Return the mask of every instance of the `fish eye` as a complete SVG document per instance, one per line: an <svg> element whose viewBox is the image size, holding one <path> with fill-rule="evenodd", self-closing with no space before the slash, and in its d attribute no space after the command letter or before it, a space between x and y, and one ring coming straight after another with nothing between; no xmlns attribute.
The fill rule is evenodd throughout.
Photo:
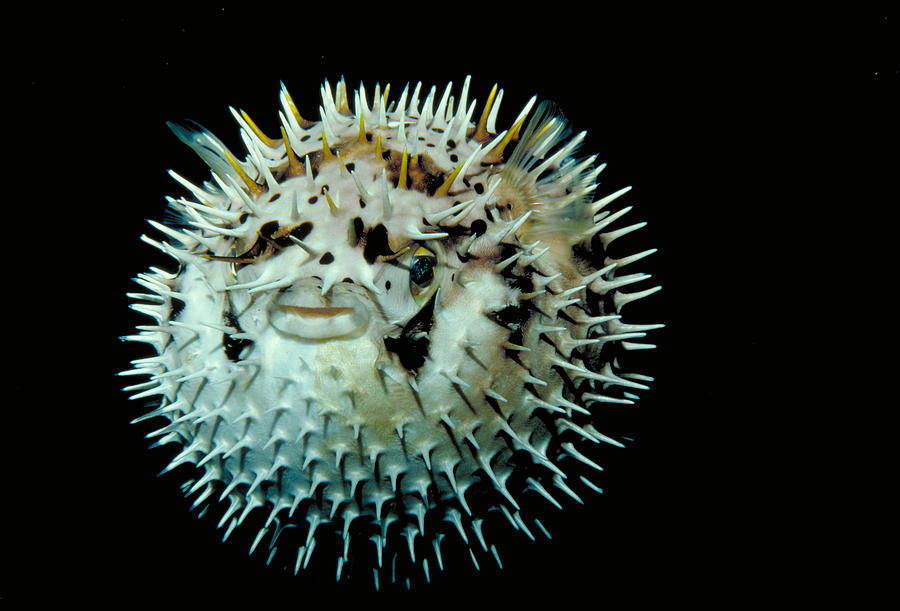
<svg viewBox="0 0 900 611"><path fill-rule="evenodd" d="M427 248L419 246L415 251L412 257L409 267L409 273L410 289L413 296L418 301L426 300L432 295L434 286L437 284L435 281L438 269L438 262L436 254Z"/></svg>
<svg viewBox="0 0 900 611"><path fill-rule="evenodd" d="M416 255L410 268L410 280L420 287L424 287L430 284L434 277L434 267L436 263L436 259L429 253L424 255Z"/></svg>

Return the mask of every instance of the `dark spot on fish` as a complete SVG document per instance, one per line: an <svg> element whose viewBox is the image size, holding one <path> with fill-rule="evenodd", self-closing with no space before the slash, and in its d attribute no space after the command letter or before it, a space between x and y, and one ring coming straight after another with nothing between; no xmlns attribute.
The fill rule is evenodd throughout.
<svg viewBox="0 0 900 611"><path fill-rule="evenodd" d="M258 231L259 236L267 239L271 239L273 235L279 228L279 223L276 221L269 221L261 226Z"/></svg>
<svg viewBox="0 0 900 611"><path fill-rule="evenodd" d="M471 233L478 236L483 235L486 231L487 227L487 223L482 219L477 219L470 224L470 229Z"/></svg>
<svg viewBox="0 0 900 611"><path fill-rule="evenodd" d="M428 195L433 195L442 184L445 179L444 174L426 174L424 177L423 182L425 190Z"/></svg>
<svg viewBox="0 0 900 611"><path fill-rule="evenodd" d="M185 306L185 302L181 299L173 298L170 302L170 307L169 320L175 320L180 314L183 310Z"/></svg>
<svg viewBox="0 0 900 611"><path fill-rule="evenodd" d="M521 329L525 322L530 318L532 311L527 307L520 305L511 305L496 311L486 314L487 317L496 323L508 329Z"/></svg>
<svg viewBox="0 0 900 611"><path fill-rule="evenodd" d="M290 235L297 239L302 241L304 239L310 234L313 229L313 223L309 221L305 221L290 231Z"/></svg>
<svg viewBox="0 0 900 611"><path fill-rule="evenodd" d="M238 339L227 333L223 333L222 343L227 358L233 362L239 362L241 354L245 348L253 344L253 341L244 338ZM236 329L236 333L244 333L233 313L229 310L224 313L224 321L227 326Z"/></svg>
<svg viewBox="0 0 900 611"><path fill-rule="evenodd" d="M435 296L432 297L425 306L405 325L399 337L385 337L384 342L386 350L396 353L401 363L407 370L414 371L423 365L429 349L430 341L427 334L433 325Z"/></svg>
<svg viewBox="0 0 900 611"><path fill-rule="evenodd" d="M353 224L355 238L354 245L359 243L363 236L365 229L363 221L360 217L355 217L352 222Z"/></svg>
<svg viewBox="0 0 900 611"><path fill-rule="evenodd" d="M374 263L378 256L394 254L389 245L387 229L381 223L366 232L364 237L365 245L363 251L364 257L369 264Z"/></svg>

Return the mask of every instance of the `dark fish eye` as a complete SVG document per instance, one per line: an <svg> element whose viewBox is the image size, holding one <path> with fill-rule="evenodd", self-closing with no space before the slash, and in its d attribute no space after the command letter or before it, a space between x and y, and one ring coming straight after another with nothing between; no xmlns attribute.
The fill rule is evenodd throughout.
<svg viewBox="0 0 900 611"><path fill-rule="evenodd" d="M434 267L436 262L434 256L425 256L416 256L410 268L410 280L417 285L424 288L434 279Z"/></svg>
<svg viewBox="0 0 900 611"><path fill-rule="evenodd" d="M410 290L414 298L420 302L428 299L437 287L438 261L436 254L427 248L420 246L414 252L409 265L409 282Z"/></svg>

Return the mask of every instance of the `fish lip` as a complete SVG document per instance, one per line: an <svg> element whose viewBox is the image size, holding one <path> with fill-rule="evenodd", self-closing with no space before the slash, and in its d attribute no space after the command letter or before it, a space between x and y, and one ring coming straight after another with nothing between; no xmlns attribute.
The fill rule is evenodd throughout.
<svg viewBox="0 0 900 611"><path fill-rule="evenodd" d="M345 314L353 314L355 310L353 307L348 307L344 306L340 307L328 306L315 307L291 305L275 303L275 307L296 315L307 318L328 318L338 316Z"/></svg>
<svg viewBox="0 0 900 611"><path fill-rule="evenodd" d="M270 322L277 330L301 340L324 340L357 337L368 328L372 313L366 300L348 291L333 294L327 302L319 295L309 293L300 287L296 290L284 293L270 304L269 315Z"/></svg>

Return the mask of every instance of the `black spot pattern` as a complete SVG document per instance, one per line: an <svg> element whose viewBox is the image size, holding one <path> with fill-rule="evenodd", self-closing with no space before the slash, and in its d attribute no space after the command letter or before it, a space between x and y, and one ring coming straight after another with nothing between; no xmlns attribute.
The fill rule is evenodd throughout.
<svg viewBox="0 0 900 611"><path fill-rule="evenodd" d="M393 252L389 246L387 230L381 223L367 231L365 235L365 245L363 251L364 258L370 264L374 263L378 256L389 255Z"/></svg>
<svg viewBox="0 0 900 611"><path fill-rule="evenodd" d="M384 337L384 343L386 349L398 355L401 363L407 370L414 371L423 365L429 349L430 341L427 334L433 325L433 316L434 312L435 296L432 297L425 306L409 321L402 331L399 337Z"/></svg>
<svg viewBox="0 0 900 611"><path fill-rule="evenodd" d="M227 358L231 361L236 363L239 362L241 354L246 347L253 344L252 340L244 339L237 339L227 333L223 333L222 343ZM224 312L224 320L226 325L237 330L237 334L243 332L234 314L230 311Z"/></svg>
<svg viewBox="0 0 900 611"><path fill-rule="evenodd" d="M313 223L309 221L305 221L290 231L290 235L301 241L307 237L311 232L313 228Z"/></svg>

